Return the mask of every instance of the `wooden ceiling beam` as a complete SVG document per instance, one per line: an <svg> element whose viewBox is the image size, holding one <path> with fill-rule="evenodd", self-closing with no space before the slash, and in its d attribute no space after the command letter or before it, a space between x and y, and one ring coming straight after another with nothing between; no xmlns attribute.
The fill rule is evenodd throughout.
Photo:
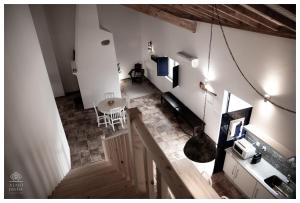
<svg viewBox="0 0 300 203"><path fill-rule="evenodd" d="M235 10L230 7L227 7L227 5L218 5L216 6L218 11L223 13L231 17L231 18L235 18L235 19L239 20L245 24L250 26L254 28L261 29L266 29L274 31L276 31L279 29L270 26L263 23L261 23L255 19L251 18L243 13L241 13Z"/></svg>
<svg viewBox="0 0 300 203"><path fill-rule="evenodd" d="M292 31L276 21L262 16L254 11L246 5L217 5L219 16L222 10L222 19L220 16L220 23L224 26L255 32L294 39L296 35L295 31ZM148 15L154 16L173 24L182 27L191 31L195 33L197 24L192 21L198 21L208 23L212 23L218 25L219 23L218 19L213 19L213 11L208 12L208 7L212 8L213 5L207 5L201 8L202 5L196 5L162 4L155 5L124 5L126 6L140 12L144 13ZM239 20L238 24L228 20L228 19L232 19ZM248 25L251 24L252 26Z"/></svg>
<svg viewBox="0 0 300 203"><path fill-rule="evenodd" d="M160 19L168 22L174 25L181 27L190 31L194 33L196 32L197 24L195 21L184 19L171 14L164 11L156 8L150 5L144 5L140 4L138 5L128 4L124 6L126 6L130 8L143 13L149 15L156 17Z"/></svg>
<svg viewBox="0 0 300 203"><path fill-rule="evenodd" d="M215 6L209 5L199 4L201 5L196 5L196 7L205 11L209 13L212 17L213 18L217 19L217 14L214 7ZM226 13L222 12L220 12L218 13L220 18L223 19L224 19L238 25L242 23L241 22L239 19L234 18Z"/></svg>
<svg viewBox="0 0 300 203"><path fill-rule="evenodd" d="M185 11L191 13L196 16L198 16L201 20L198 21L209 23L218 24L218 19L214 18L209 14L204 12L200 9L198 9L192 8L186 5L182 6L181 6ZM235 27L239 25L237 24L235 24L223 18L220 18L220 22L224 25L227 25ZM204 17L201 17L202 16Z"/></svg>
<svg viewBox="0 0 300 203"><path fill-rule="evenodd" d="M199 16L191 15L193 14L187 12L184 10L177 8L176 6L163 4L152 4L154 5L150 5L152 6L171 14L181 18L183 18L196 21L200 21L203 20L198 17Z"/></svg>
<svg viewBox="0 0 300 203"><path fill-rule="evenodd" d="M295 15L296 15L296 5L294 4L279 4L279 6L280 6L287 10Z"/></svg>
<svg viewBox="0 0 300 203"><path fill-rule="evenodd" d="M194 16L200 20L198 21L205 20L209 20L210 22L211 16L204 13L201 13L194 10L192 10L186 6L180 5L169 5L173 8L175 8L182 11L183 12L187 13Z"/></svg>
<svg viewBox="0 0 300 203"><path fill-rule="evenodd" d="M186 7L191 11L193 11L197 13L197 12L205 15L209 17L210 21L214 21L216 20L216 16L213 13L211 9L207 9L206 7L206 9L198 5L184 5L182 6ZM240 22L236 20L233 20L221 14L219 16L221 21L223 21L225 23L232 23L238 25L240 24Z"/></svg>
<svg viewBox="0 0 300 203"><path fill-rule="evenodd" d="M252 8L257 11L257 13L266 18L272 20L276 21L285 26L293 31L296 31L296 22L295 22L288 18L275 11L268 7L264 5L258 4L250 4L246 6L248 6Z"/></svg>
<svg viewBox="0 0 300 203"><path fill-rule="evenodd" d="M290 31L290 30L283 29L284 27L267 20L264 18L254 13L239 5L233 5L236 6L240 6L237 8L239 8L248 14L250 13L252 14L254 19L252 20L258 23L259 21L254 18L254 16L258 16L258 19L265 20L262 22L267 23L267 21L270 25L275 26L277 26L272 29L268 29L259 25L258 24L258 28L249 26L250 25L239 23L241 24L235 24L225 19L220 18L220 21L223 26L226 26L234 28L246 30L250 31L255 32L272 35L289 38L295 38L295 33ZM199 21L208 23L219 24L218 20L212 20L211 16L206 14L205 17L202 17L203 14L200 9L191 9L190 6L186 5L171 5L172 7L182 11L183 12L189 13L199 18Z"/></svg>
<svg viewBox="0 0 300 203"><path fill-rule="evenodd" d="M240 15L244 16L252 21L253 21L271 29L272 30L277 31L279 30L281 26L274 22L267 19L248 9L240 5L236 5L226 4L227 5L223 5L223 6L236 12L238 16L239 15Z"/></svg>
<svg viewBox="0 0 300 203"><path fill-rule="evenodd" d="M235 24L225 19L220 18L220 21L223 26L226 26L234 28L246 30L250 31L255 32L272 35L283 37L291 38L295 38L295 33L289 31L287 32L286 30L282 32L278 31L279 30L265 29L260 29L246 25L247 24ZM196 16L199 16L199 13L201 13L200 9L198 10L194 8L195 9L191 9L189 6L185 5L171 5L174 6L178 9L180 9L183 11L188 12ZM218 25L219 24L218 20L214 19L216 20L212 21L212 18L207 15L206 14L206 18L203 18L199 21L203 22L216 24ZM280 26L277 25L279 29ZM261 17L261 18L265 19L262 17Z"/></svg>

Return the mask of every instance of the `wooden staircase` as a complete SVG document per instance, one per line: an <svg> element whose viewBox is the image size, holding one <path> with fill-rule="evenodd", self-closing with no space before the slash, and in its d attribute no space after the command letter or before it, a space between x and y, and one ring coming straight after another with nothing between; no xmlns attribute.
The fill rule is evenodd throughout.
<svg viewBox="0 0 300 203"><path fill-rule="evenodd" d="M111 198L116 199L123 198L121 199L132 198L145 198L147 197L145 193L137 191L132 182L121 172L114 167L110 162L106 161L102 161L86 166L80 168L72 169L62 181L55 189L52 194L49 198L105 198L107 199Z"/></svg>
<svg viewBox="0 0 300 203"><path fill-rule="evenodd" d="M128 133L107 137L101 136L103 150L105 155L105 161L99 162L86 166L80 168L72 169L55 189L49 198L107 198L105 199L145 198L219 198L219 196L202 176L192 163L185 159L180 160L171 163L158 145L142 120L142 113L136 108L128 110L128 123L129 129Z"/></svg>

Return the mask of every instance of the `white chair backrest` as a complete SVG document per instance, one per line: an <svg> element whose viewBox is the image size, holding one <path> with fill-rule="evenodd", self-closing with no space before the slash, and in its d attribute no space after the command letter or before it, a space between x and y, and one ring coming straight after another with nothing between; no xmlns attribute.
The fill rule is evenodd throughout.
<svg viewBox="0 0 300 203"><path fill-rule="evenodd" d="M112 119L116 119L121 118L121 114L122 108L118 107L118 108L111 109L110 112L110 116Z"/></svg>
<svg viewBox="0 0 300 203"><path fill-rule="evenodd" d="M97 120L99 116L98 111L94 103L93 105L97 118Z"/></svg>
<svg viewBox="0 0 300 203"><path fill-rule="evenodd" d="M114 92L108 92L104 93L104 95L105 99L114 98Z"/></svg>

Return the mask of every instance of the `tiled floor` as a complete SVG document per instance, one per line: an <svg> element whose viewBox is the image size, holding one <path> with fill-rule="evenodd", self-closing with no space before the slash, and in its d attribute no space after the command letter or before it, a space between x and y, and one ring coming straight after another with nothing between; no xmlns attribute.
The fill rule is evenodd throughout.
<svg viewBox="0 0 300 203"><path fill-rule="evenodd" d="M142 83L132 83L130 79L125 79L120 81L122 97L125 98L132 99L144 96L155 93L160 92L149 80L145 78Z"/></svg>
<svg viewBox="0 0 300 203"><path fill-rule="evenodd" d="M69 145L71 154L71 162L72 168L83 166L92 162L98 161L104 158L103 150L102 150L100 137L103 133L103 129L97 127L94 109L83 110L83 106L81 102L80 93L75 93L64 97L57 98L56 101L59 111L60 115L65 131Z"/></svg>
<svg viewBox="0 0 300 203"><path fill-rule="evenodd" d="M182 128L191 133L191 129L185 123L181 121L176 119L174 115L169 108L160 104L160 93L157 93L133 99L130 102L130 107L137 107L141 111L143 116L143 120L149 130L159 145L166 154L170 161L179 160L177 159L186 158L183 152L183 148L190 136L185 133Z"/></svg>

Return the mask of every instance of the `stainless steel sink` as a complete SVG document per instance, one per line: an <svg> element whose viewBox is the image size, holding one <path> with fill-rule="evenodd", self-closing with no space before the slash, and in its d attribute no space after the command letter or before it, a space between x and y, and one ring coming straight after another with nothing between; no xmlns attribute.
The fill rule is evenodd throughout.
<svg viewBox="0 0 300 203"><path fill-rule="evenodd" d="M286 198L295 198L296 196L296 191L295 184L291 182L290 183L286 183L280 179L280 178L275 175L269 177L264 180L266 184L270 186L275 192L282 196Z"/></svg>

